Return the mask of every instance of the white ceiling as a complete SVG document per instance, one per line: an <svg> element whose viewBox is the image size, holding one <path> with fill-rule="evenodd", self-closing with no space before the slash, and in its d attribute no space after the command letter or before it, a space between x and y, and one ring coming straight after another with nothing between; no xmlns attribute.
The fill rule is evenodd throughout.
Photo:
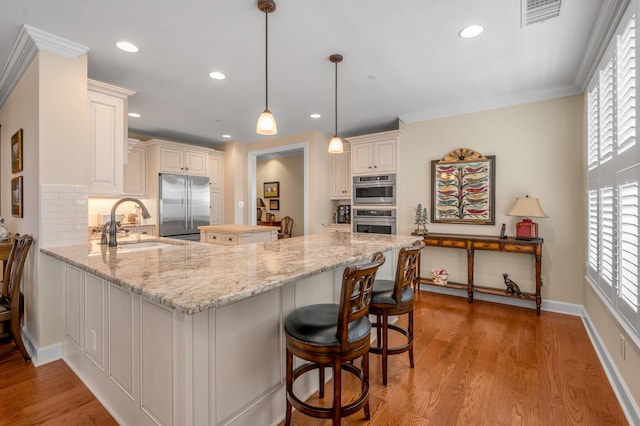
<svg viewBox="0 0 640 426"><path fill-rule="evenodd" d="M327 58L334 53L341 53L345 60L338 65L338 132L342 137L397 128L397 119L407 122L579 93L617 12L629 0L563 0L559 18L521 28L521 0L326 0L320 1L276 0L277 10L269 16L269 107L277 119L279 136L314 130L334 134L334 65ZM257 0L107 0L0 0L0 66L4 66L23 24L89 47L89 77L137 91L129 100L129 110L140 113L143 118L129 120L130 131L150 136L205 145L227 142L220 135L227 133L236 141L253 142L266 138L255 133L256 119L265 106L264 55L265 15L257 9ZM470 22L484 25L485 32L473 40L460 39L456 33ZM115 41L130 40L141 48L138 54L126 54L115 47ZM226 80L216 82L207 76L214 69L226 73ZM320 119L308 118L313 111L323 115Z"/></svg>

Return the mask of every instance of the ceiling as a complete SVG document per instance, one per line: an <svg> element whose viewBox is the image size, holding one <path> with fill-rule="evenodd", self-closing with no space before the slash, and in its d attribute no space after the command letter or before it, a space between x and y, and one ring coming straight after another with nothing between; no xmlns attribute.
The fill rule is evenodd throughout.
<svg viewBox="0 0 640 426"><path fill-rule="evenodd" d="M614 15L626 0L563 0L559 17L522 27L520 0L401 0L326 0L320 1L276 0L277 10L269 15L269 107L278 122L279 137L316 129L331 135L334 131L334 89L335 67L327 57L338 52L345 58L338 66L338 133L344 137L398 128L398 119L409 122L573 94L581 93ZM141 113L142 118L129 118L130 132L154 137L211 146L229 141L254 142L268 137L255 134L256 119L265 106L265 16L257 7L257 0L190 0L186 1L150 0L22 0L18 1L0 0L0 67L4 67L23 24L88 47L89 77L137 91L129 100L129 111ZM463 26L473 23L484 25L486 31L474 39L462 39L457 34ZM137 54L124 53L115 47L116 41L131 41L141 49ZM218 81L207 77L210 71L222 71L228 78ZM310 113L321 113L320 119L309 118Z"/></svg>

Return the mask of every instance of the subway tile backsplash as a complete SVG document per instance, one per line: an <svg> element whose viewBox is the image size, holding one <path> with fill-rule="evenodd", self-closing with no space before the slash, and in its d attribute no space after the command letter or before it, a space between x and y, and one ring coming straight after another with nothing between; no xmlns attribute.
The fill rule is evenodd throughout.
<svg viewBox="0 0 640 426"><path fill-rule="evenodd" d="M40 247L53 247L86 244L87 240L88 214L88 187L84 185L48 185L40 185L41 224Z"/></svg>

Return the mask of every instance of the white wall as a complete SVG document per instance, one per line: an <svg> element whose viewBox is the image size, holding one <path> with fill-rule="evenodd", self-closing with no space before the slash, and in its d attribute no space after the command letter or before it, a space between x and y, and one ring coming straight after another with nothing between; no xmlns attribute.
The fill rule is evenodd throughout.
<svg viewBox="0 0 640 426"><path fill-rule="evenodd" d="M266 220L266 212L270 212L274 214L277 220L279 220L286 216L290 216L294 220L292 232L293 236L300 236L304 234L303 220L304 216L304 181L302 178L304 171L304 163L302 155L281 157L265 160L258 160L256 165L257 185L256 191L257 197L262 198L266 206L263 210L263 220ZM263 182L279 181L279 210L271 211L269 207L270 199L264 198L263 189Z"/></svg>

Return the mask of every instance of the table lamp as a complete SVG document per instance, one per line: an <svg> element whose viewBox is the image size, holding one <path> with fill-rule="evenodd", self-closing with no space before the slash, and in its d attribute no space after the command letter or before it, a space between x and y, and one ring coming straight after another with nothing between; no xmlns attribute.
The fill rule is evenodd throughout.
<svg viewBox="0 0 640 426"><path fill-rule="evenodd" d="M508 216L522 217L524 219L516 224L516 239L528 240L538 238L538 224L534 222L529 218L534 217L540 217L544 218L548 217L542 209L538 198L531 198L527 195L527 197L517 198L515 203Z"/></svg>
<svg viewBox="0 0 640 426"><path fill-rule="evenodd" d="M262 212L263 214L262 208L266 206L261 198L257 198L257 222L261 222Z"/></svg>

